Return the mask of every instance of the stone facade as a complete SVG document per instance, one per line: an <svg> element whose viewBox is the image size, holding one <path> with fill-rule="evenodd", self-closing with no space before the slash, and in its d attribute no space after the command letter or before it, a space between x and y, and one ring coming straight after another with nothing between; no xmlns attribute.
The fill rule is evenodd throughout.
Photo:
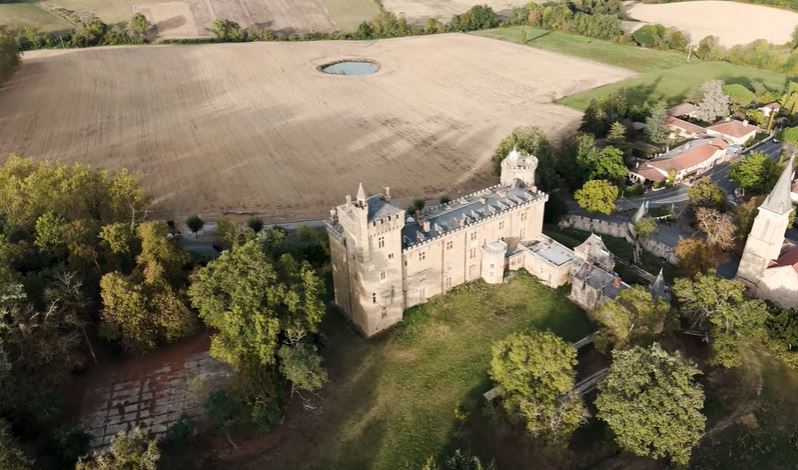
<svg viewBox="0 0 798 470"><path fill-rule="evenodd" d="M747 285L753 295L770 300L785 308L798 308L798 248L785 243L785 232L788 227L790 214L793 210L791 194L793 159L791 159L772 191L759 208L746 243L737 273L737 279Z"/></svg>

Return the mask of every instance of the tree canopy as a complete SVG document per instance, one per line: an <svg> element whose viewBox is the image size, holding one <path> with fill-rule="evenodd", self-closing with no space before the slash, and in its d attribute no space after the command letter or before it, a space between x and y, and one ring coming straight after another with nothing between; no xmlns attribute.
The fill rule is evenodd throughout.
<svg viewBox="0 0 798 470"><path fill-rule="evenodd" d="M713 122L719 118L729 116L729 110L730 98L722 91L722 82L719 80L709 80L700 86L700 91L702 98L695 113L695 117L705 122Z"/></svg>
<svg viewBox="0 0 798 470"><path fill-rule="evenodd" d="M137 427L128 432L122 431L115 435L111 442L109 452L102 454L95 454L89 459L81 459L76 465L75 470L156 470L160 456L160 452L155 441L149 438L145 431Z"/></svg>
<svg viewBox="0 0 798 470"><path fill-rule="evenodd" d="M652 108L649 115L646 119L645 133L649 139L653 144L660 145L664 144L668 141L669 135L669 130L666 123L667 119L666 107L664 103L660 101L655 104Z"/></svg>
<svg viewBox="0 0 798 470"><path fill-rule="evenodd" d="M591 212L610 214L615 211L615 202L619 195L618 187L605 180L589 180L582 187L574 193L574 198L581 208Z"/></svg>
<svg viewBox="0 0 798 470"><path fill-rule="evenodd" d="M757 151L753 151L739 160L731 164L731 169L729 173L729 178L733 180L739 187L757 194L764 194L769 192L775 184L781 172L779 165L764 153Z"/></svg>
<svg viewBox="0 0 798 470"><path fill-rule="evenodd" d="M18 43L11 37L0 31L0 83L1 83L8 79L15 71L21 62L21 58Z"/></svg>
<svg viewBox="0 0 798 470"><path fill-rule="evenodd" d="M702 177L687 190L688 196L691 206L696 207L703 207L722 208L726 200L726 194L724 190L707 177Z"/></svg>
<svg viewBox="0 0 798 470"><path fill-rule="evenodd" d="M599 385L599 393L595 403L598 410L598 417L608 423L620 447L633 454L658 459L666 458L678 465L688 465L692 448L699 440L704 430L706 418L701 413L704 401L703 388L694 378L701 373L697 368L680 357L669 354L656 343L649 348L635 347L631 349L614 351L609 374Z"/></svg>
<svg viewBox="0 0 798 470"><path fill-rule="evenodd" d="M769 315L765 302L760 299L749 299L745 297L745 286L740 282L725 279L717 275L713 269L705 273L697 273L693 279L681 278L675 280L673 291L680 304L682 313L690 320L692 330L704 333L709 340L711 351L710 363L727 367L733 367L741 363L743 350L762 341L765 333L764 324Z"/></svg>
<svg viewBox="0 0 798 470"><path fill-rule="evenodd" d="M557 188L559 184L559 178L555 171L555 162L554 149L542 130L537 127L518 127L509 135L500 141L495 150L492 158L495 174L500 174L500 163L510 152L514 147L521 151L535 156L538 160L538 166L536 172L536 182L541 189L546 191Z"/></svg>
<svg viewBox="0 0 798 470"><path fill-rule="evenodd" d="M597 348L603 351L623 347L627 345L641 342L650 341L663 330L666 317L671 309L667 300L662 298L654 300L650 292L643 287L638 285L622 290L617 299L606 302L588 313L591 320L598 325L599 329L594 341Z"/></svg>
<svg viewBox="0 0 798 470"><path fill-rule="evenodd" d="M685 276L691 277L700 272L705 272L717 266L716 248L700 238L694 237L680 239L675 249L675 253L677 257L678 261L677 265L681 274Z"/></svg>
<svg viewBox="0 0 798 470"><path fill-rule="evenodd" d="M529 433L536 438L543 438L550 442L564 442L586 418L585 408L580 397L572 392L575 377L576 351L572 346L550 332L532 331L528 333L516 333L493 345L490 369L490 377L501 389L502 404L508 416L522 418Z"/></svg>

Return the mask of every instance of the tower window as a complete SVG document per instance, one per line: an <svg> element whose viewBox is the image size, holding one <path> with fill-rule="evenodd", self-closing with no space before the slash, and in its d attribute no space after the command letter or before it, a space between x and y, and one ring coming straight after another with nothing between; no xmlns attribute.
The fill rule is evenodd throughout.
<svg viewBox="0 0 798 470"><path fill-rule="evenodd" d="M451 240L446 242L446 248L447 250L451 250L453 247L453 240L452 242Z"/></svg>
<svg viewBox="0 0 798 470"><path fill-rule="evenodd" d="M389 253L388 255L388 259L393 259L394 255L393 253Z"/></svg>
<svg viewBox="0 0 798 470"><path fill-rule="evenodd" d="M380 274L380 279L381 281L385 281L387 277L387 275L386 271L381 271Z"/></svg>
<svg viewBox="0 0 798 470"><path fill-rule="evenodd" d="M527 212L525 211L526 212L522 212L520 218L521 221L525 221L527 217Z"/></svg>
<svg viewBox="0 0 798 470"><path fill-rule="evenodd" d="M376 293L372 293L372 298L373 304L376 304L377 302L377 298Z"/></svg>
<svg viewBox="0 0 798 470"><path fill-rule="evenodd" d="M419 255L419 261L424 261L426 258L426 252L424 251L420 251L418 257Z"/></svg>
<svg viewBox="0 0 798 470"><path fill-rule="evenodd" d="M502 222L499 222L499 227L498 225L499 230L503 230L505 226L505 224L502 220Z"/></svg>
<svg viewBox="0 0 798 470"><path fill-rule="evenodd" d="M378 238L378 248L384 248L385 244L385 240L382 236Z"/></svg>
<svg viewBox="0 0 798 470"><path fill-rule="evenodd" d="M471 248L470 251L469 255L471 259L474 259L476 256L476 248Z"/></svg>
<svg viewBox="0 0 798 470"><path fill-rule="evenodd" d="M477 235L476 231L475 231L471 233L470 236L471 241L475 241L477 239Z"/></svg>

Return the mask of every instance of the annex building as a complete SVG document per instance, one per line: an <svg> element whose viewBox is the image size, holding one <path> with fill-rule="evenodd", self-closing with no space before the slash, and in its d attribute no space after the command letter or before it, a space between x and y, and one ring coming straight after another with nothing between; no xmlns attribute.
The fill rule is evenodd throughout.
<svg viewBox="0 0 798 470"><path fill-rule="evenodd" d="M538 158L514 150L502 161L500 183L444 204L434 205L412 215L392 204L389 187L383 193L369 195L361 183L354 199L346 195L346 202L332 209L326 227L329 234L336 303L353 324L366 336L372 336L401 321L405 310L466 282L482 279L489 283L502 283L507 270L525 269L552 288L570 283L583 264L590 263L590 269L579 276L580 282L572 284L572 300L586 308L592 308L626 287L604 258L611 255L598 237L588 239L592 247L572 250L542 234L544 207L549 196L534 185ZM602 262L591 262L588 253L604 253Z"/></svg>

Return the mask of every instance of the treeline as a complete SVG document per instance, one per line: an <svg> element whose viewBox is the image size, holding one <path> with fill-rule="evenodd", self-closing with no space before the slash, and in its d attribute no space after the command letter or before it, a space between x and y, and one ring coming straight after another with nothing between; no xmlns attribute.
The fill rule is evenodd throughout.
<svg viewBox="0 0 798 470"><path fill-rule="evenodd" d="M151 199L141 188L138 180L126 171L98 171L86 166L39 162L12 156L0 168L0 465L18 438L36 459L36 467L70 468L88 449L88 436L82 429L66 424L61 390L71 374L96 361L98 347L117 354L142 354L194 333L201 324L212 331L211 355L236 370L233 381L204 398L205 418L212 430L227 433L238 424L265 431L280 420L285 405L298 390L315 391L327 380L317 348L317 328L326 311L323 283L315 270L328 259L326 238L306 229L299 232L299 240L290 242L285 231L274 228L266 230L257 219L244 228L224 219L218 224L226 250L218 259L207 262L193 258L174 241L179 234L172 222L147 219ZM30 468L20 450L21 464L10 468ZM82 468L116 468L86 463Z"/></svg>
<svg viewBox="0 0 798 470"><path fill-rule="evenodd" d="M17 42L12 38L4 34L0 33L0 84L9 78L14 72L20 64L21 58Z"/></svg>

